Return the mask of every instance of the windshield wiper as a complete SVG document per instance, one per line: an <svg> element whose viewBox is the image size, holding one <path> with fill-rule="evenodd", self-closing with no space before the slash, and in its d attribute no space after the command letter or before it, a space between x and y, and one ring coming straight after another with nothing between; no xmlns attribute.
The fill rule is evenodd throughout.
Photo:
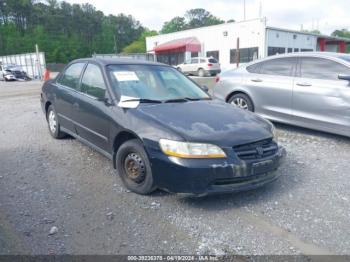
<svg viewBox="0 0 350 262"><path fill-rule="evenodd" d="M146 99L142 98L138 99L140 98L137 98L133 99L123 100L123 102L132 102L137 101L141 103L162 103L162 101L160 100Z"/></svg>
<svg viewBox="0 0 350 262"><path fill-rule="evenodd" d="M175 99L170 99L162 101L165 103L183 102L185 102L190 101L188 99L184 98L179 98Z"/></svg>
<svg viewBox="0 0 350 262"><path fill-rule="evenodd" d="M182 98L172 99L164 100L163 102L165 103L180 102L197 101L202 100L210 100L210 98L196 98L184 97Z"/></svg>

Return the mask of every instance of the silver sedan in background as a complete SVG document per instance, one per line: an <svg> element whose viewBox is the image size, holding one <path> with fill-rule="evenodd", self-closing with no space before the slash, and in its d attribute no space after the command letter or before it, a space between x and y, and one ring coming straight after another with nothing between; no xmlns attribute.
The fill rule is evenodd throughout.
<svg viewBox="0 0 350 262"><path fill-rule="evenodd" d="M350 55L337 53L315 52L307 52L273 56L262 60L258 60L234 70L228 71L220 75L217 83L212 92L213 97L220 99L246 110L252 111L270 120L342 135L350 137Z"/></svg>

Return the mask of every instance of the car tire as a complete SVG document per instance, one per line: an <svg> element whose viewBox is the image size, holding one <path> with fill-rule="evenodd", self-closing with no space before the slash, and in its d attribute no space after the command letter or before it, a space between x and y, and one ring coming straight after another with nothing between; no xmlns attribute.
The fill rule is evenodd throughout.
<svg viewBox="0 0 350 262"><path fill-rule="evenodd" d="M199 77L204 77L205 76L205 72L204 70L205 69L199 68L197 73Z"/></svg>
<svg viewBox="0 0 350 262"><path fill-rule="evenodd" d="M177 69L179 72L183 72L182 71L181 67L177 67Z"/></svg>
<svg viewBox="0 0 350 262"><path fill-rule="evenodd" d="M251 99L246 95L242 93L239 93L234 95L228 100L228 104L229 103L241 109L246 110L253 112L254 110L254 105Z"/></svg>
<svg viewBox="0 0 350 262"><path fill-rule="evenodd" d="M59 125L57 114L53 106L51 104L48 108L46 117L47 119L49 131L52 137L56 139L60 139L66 136L66 134L60 130L60 123Z"/></svg>
<svg viewBox="0 0 350 262"><path fill-rule="evenodd" d="M141 142L137 139L133 139L127 141L121 145L117 152L116 159L116 167L117 171L121 178L126 188L133 192L138 194L145 195L152 193L156 188L154 184L152 172L148 157Z"/></svg>

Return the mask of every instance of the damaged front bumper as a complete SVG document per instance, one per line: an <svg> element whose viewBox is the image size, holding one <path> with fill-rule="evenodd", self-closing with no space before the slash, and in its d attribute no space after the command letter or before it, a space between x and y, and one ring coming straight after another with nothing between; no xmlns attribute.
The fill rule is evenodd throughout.
<svg viewBox="0 0 350 262"><path fill-rule="evenodd" d="M217 193L226 193L244 191L260 187L277 179L282 174L276 171L283 161L286 155L285 149L279 146L277 151L274 155L264 158L247 161L240 160L234 153L228 155L227 159L183 159L167 156L161 153L150 150L149 152L154 182L160 188L173 193L185 193L197 195L203 195Z"/></svg>

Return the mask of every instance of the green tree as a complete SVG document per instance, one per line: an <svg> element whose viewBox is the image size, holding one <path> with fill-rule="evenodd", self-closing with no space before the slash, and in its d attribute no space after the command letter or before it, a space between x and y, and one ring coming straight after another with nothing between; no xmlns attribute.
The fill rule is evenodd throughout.
<svg viewBox="0 0 350 262"><path fill-rule="evenodd" d="M209 12L204 9L200 8L196 8L198 9L192 9L187 11L185 15L186 19L188 20L187 27L190 28L196 28L206 26L215 25L224 23L224 21L214 16Z"/></svg>
<svg viewBox="0 0 350 262"><path fill-rule="evenodd" d="M350 38L350 31L346 29L343 29L339 30L335 30L331 35L335 37L339 37Z"/></svg>
<svg viewBox="0 0 350 262"><path fill-rule="evenodd" d="M189 10L186 12L184 17L175 17L169 21L164 23L162 28L160 32L162 34L180 31L187 29L197 28L207 26L221 24L225 22L219 18L211 14L211 13L206 10L201 8L196 8L198 9L193 9ZM233 19L229 20L229 21L233 22L234 20Z"/></svg>
<svg viewBox="0 0 350 262"><path fill-rule="evenodd" d="M187 27L187 25L184 17L174 17L174 18L167 22L165 22L160 32L161 33L163 34L175 32L185 30Z"/></svg>
<svg viewBox="0 0 350 262"><path fill-rule="evenodd" d="M142 34L139 38L123 49L123 53L143 53L147 52L146 47L146 37L158 35L156 31L150 31L146 30L146 31L142 33Z"/></svg>
<svg viewBox="0 0 350 262"><path fill-rule="evenodd" d="M135 40L141 35L144 30L144 29L141 24L137 21L131 16L127 16L123 14L119 14L118 16L114 17L115 26L116 28L115 33L117 45L116 52L120 52L124 47L128 45Z"/></svg>
<svg viewBox="0 0 350 262"><path fill-rule="evenodd" d="M348 38L350 39L350 31L346 29L342 29L340 30L335 30L331 35L335 37L339 37ZM346 52L349 53L350 53L350 45L347 45Z"/></svg>
<svg viewBox="0 0 350 262"><path fill-rule="evenodd" d="M0 0L0 55L15 54L34 51L34 44L39 44L40 49L45 52L47 63L54 62L66 63L71 60L77 58L90 56L94 53L113 53L122 49L140 37L145 30L140 23L131 16L121 14L117 16L106 16L100 11L96 10L94 6L90 4L71 4L63 1L55 0Z"/></svg>

